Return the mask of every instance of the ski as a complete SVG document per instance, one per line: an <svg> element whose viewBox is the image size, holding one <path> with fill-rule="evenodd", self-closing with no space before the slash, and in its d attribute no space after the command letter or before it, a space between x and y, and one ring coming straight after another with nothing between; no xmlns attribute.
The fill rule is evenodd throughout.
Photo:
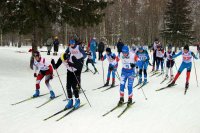
<svg viewBox="0 0 200 133"><path fill-rule="evenodd" d="M165 89L170 88L178 84L174 84L173 86L166 86L156 90L156 91L160 91Z"/></svg>
<svg viewBox="0 0 200 133"><path fill-rule="evenodd" d="M57 96L53 99L50 99L42 104L36 107L37 108L39 108L43 106L57 98L63 95L64 94L61 94Z"/></svg>
<svg viewBox="0 0 200 133"><path fill-rule="evenodd" d="M168 84L174 80L172 79L170 79L169 82L166 83Z"/></svg>
<svg viewBox="0 0 200 133"><path fill-rule="evenodd" d="M109 86L110 85L105 85L101 86L95 89L93 89L93 91L96 90Z"/></svg>
<svg viewBox="0 0 200 133"><path fill-rule="evenodd" d="M109 90L115 87L119 86L120 85L116 85L114 86L110 86L110 87L106 89L101 91L102 92Z"/></svg>
<svg viewBox="0 0 200 133"><path fill-rule="evenodd" d="M46 95L50 93L46 93L44 94L43 94L37 97L31 97L18 102L11 104L12 105L16 105L27 101L41 97Z"/></svg>
<svg viewBox="0 0 200 133"><path fill-rule="evenodd" d="M159 74L159 72L156 72L151 75L149 76L151 77L156 76L154 75Z"/></svg>
<svg viewBox="0 0 200 133"><path fill-rule="evenodd" d="M80 107L76 109L74 108L73 108L68 112L64 115L55 121L59 121L73 112L84 106L86 104L82 104L81 106L80 104Z"/></svg>
<svg viewBox="0 0 200 133"><path fill-rule="evenodd" d="M161 82L160 84L164 83L168 78L164 78Z"/></svg>
<svg viewBox="0 0 200 133"><path fill-rule="evenodd" d="M147 83L143 83L138 89L141 89L142 88L150 82L145 82Z"/></svg>
<svg viewBox="0 0 200 133"><path fill-rule="evenodd" d="M127 102L123 103L122 105L118 105L113 108L101 116L103 116L103 117L107 115L112 112L118 108L123 106L123 105L127 103Z"/></svg>
<svg viewBox="0 0 200 133"><path fill-rule="evenodd" d="M120 118L132 105L136 103L134 101L132 104L128 106L127 104L126 108L118 115L118 118Z"/></svg>
<svg viewBox="0 0 200 133"><path fill-rule="evenodd" d="M69 109L63 109L50 116L44 119L43 121L45 121L61 113L68 110Z"/></svg>
<svg viewBox="0 0 200 133"><path fill-rule="evenodd" d="M134 86L132 87L134 88L140 85L142 83L139 83Z"/></svg>
<svg viewBox="0 0 200 133"><path fill-rule="evenodd" d="M158 77L164 74L162 73L159 74L155 77Z"/></svg>

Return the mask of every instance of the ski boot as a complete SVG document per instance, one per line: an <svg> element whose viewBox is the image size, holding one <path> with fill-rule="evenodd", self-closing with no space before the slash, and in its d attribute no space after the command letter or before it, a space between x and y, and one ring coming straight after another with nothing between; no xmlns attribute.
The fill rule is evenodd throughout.
<svg viewBox="0 0 200 133"><path fill-rule="evenodd" d="M161 70L161 74L164 74L164 70Z"/></svg>
<svg viewBox="0 0 200 133"><path fill-rule="evenodd" d="M127 106L131 106L132 104L132 98L129 98L128 101Z"/></svg>
<svg viewBox="0 0 200 133"><path fill-rule="evenodd" d="M74 108L76 109L80 107L80 100L81 99L77 98L75 100Z"/></svg>
<svg viewBox="0 0 200 133"><path fill-rule="evenodd" d="M95 70L94 74L95 74L99 71L95 68L94 69Z"/></svg>
<svg viewBox="0 0 200 133"><path fill-rule="evenodd" d="M54 99L55 97L55 93L52 91L50 91L50 99Z"/></svg>
<svg viewBox="0 0 200 133"><path fill-rule="evenodd" d="M168 79L169 77L166 73L165 79Z"/></svg>
<svg viewBox="0 0 200 133"><path fill-rule="evenodd" d="M111 85L111 87L114 87L115 86L115 82L113 81Z"/></svg>
<svg viewBox="0 0 200 133"><path fill-rule="evenodd" d="M139 78L138 84L141 84L142 82L142 78Z"/></svg>
<svg viewBox="0 0 200 133"><path fill-rule="evenodd" d="M171 74L170 80L172 81L174 78L173 74L172 76Z"/></svg>
<svg viewBox="0 0 200 133"><path fill-rule="evenodd" d="M73 99L69 99L68 102L68 103L65 107L65 109L69 109L73 107Z"/></svg>
<svg viewBox="0 0 200 133"><path fill-rule="evenodd" d="M189 84L190 83L186 82L185 87L185 89L188 89L189 88Z"/></svg>
<svg viewBox="0 0 200 133"><path fill-rule="evenodd" d="M108 86L109 85L109 81L107 80L106 84L104 84L104 86Z"/></svg>
<svg viewBox="0 0 200 133"><path fill-rule="evenodd" d="M175 85L175 81L173 81L169 84L168 85L167 87L170 87Z"/></svg>
<svg viewBox="0 0 200 133"><path fill-rule="evenodd" d="M35 97L39 97L40 93L39 89L36 89L34 96L33 94L34 99Z"/></svg>
<svg viewBox="0 0 200 133"><path fill-rule="evenodd" d="M124 102L124 97L120 97L120 99L118 103L118 106L122 106Z"/></svg>
<svg viewBox="0 0 200 133"><path fill-rule="evenodd" d="M84 72L88 72L89 71L88 67Z"/></svg>
<svg viewBox="0 0 200 133"><path fill-rule="evenodd" d="M147 78L145 78L143 84L146 84L147 82Z"/></svg>

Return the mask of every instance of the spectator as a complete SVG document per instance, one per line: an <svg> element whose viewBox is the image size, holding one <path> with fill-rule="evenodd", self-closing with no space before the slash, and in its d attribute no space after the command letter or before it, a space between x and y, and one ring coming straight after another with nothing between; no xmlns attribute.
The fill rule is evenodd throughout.
<svg viewBox="0 0 200 133"><path fill-rule="evenodd" d="M57 55L58 50L59 48L59 44L58 37L56 35L54 42L53 41L54 49L54 54L52 55Z"/></svg>
<svg viewBox="0 0 200 133"><path fill-rule="evenodd" d="M102 56L103 58L104 47L105 49L105 44L101 41L98 46L98 51L99 53L98 60L101 60Z"/></svg>
<svg viewBox="0 0 200 133"><path fill-rule="evenodd" d="M121 51L122 53L122 48L124 45L121 39L120 38L117 44L118 56L119 58L120 56Z"/></svg>
<svg viewBox="0 0 200 133"><path fill-rule="evenodd" d="M96 52L97 46L96 38L94 37L90 42L90 49L93 55L93 62L95 63L96 56Z"/></svg>

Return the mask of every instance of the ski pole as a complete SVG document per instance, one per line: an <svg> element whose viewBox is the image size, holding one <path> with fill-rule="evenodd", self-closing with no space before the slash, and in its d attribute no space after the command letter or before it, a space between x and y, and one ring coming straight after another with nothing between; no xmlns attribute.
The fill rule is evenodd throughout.
<svg viewBox="0 0 200 133"><path fill-rule="evenodd" d="M193 60L195 71L196 78L197 86L198 88L198 80L197 76L195 63L194 58L193 59Z"/></svg>
<svg viewBox="0 0 200 133"><path fill-rule="evenodd" d="M103 61L102 60L102 65L103 77L103 82L105 85L104 73Z"/></svg>
<svg viewBox="0 0 200 133"><path fill-rule="evenodd" d="M80 82L79 82L77 77L74 71L73 70L72 66L71 68L73 73L76 79L78 84L80 87L80 88L82 91L86 99L90 106L91 108L91 105L85 93L80 84Z"/></svg>
<svg viewBox="0 0 200 133"><path fill-rule="evenodd" d="M121 81L118 71L116 70L117 75L116 73L116 75L119 81Z"/></svg>
<svg viewBox="0 0 200 133"><path fill-rule="evenodd" d="M57 74L57 78L58 77L62 87L64 93L66 97L67 100L68 98L65 91L62 83L59 75L57 69L55 69Z"/></svg>
<svg viewBox="0 0 200 133"><path fill-rule="evenodd" d="M145 99L146 101L147 99L147 98L144 92L143 88L141 88L143 95Z"/></svg>

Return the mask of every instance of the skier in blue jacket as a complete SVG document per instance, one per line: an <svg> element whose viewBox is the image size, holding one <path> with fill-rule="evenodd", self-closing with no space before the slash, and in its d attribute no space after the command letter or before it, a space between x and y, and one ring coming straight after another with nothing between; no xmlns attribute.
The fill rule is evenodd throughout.
<svg viewBox="0 0 200 133"><path fill-rule="evenodd" d="M186 79L185 88L187 89L189 86L190 72L191 72L192 64L192 57L196 59L198 59L193 52L189 50L189 46L187 45L185 45L184 48L184 50L179 52L179 53L171 57L173 58L173 59L181 55L182 55L183 60L181 66L180 66L178 71L174 79L168 86L168 87L173 86L180 75L184 69L187 69L186 75Z"/></svg>
<svg viewBox="0 0 200 133"><path fill-rule="evenodd" d="M137 50L136 55L138 59L137 65L139 68L139 80L138 84L141 84L142 82L142 70L144 73L144 84L148 83L147 82L147 69L149 62L149 55L147 51L142 48L144 47L140 46L138 49L138 52Z"/></svg>

